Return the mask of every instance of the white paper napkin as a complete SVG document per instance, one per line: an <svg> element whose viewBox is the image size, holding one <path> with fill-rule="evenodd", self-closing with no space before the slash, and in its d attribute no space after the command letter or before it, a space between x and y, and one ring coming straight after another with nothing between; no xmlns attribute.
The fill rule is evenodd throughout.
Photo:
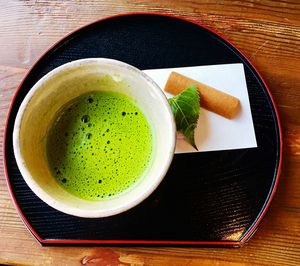
<svg viewBox="0 0 300 266"><path fill-rule="evenodd" d="M147 74L163 89L170 73L175 71L188 77L213 87L236 97L240 100L241 106L241 111L236 117L230 120L202 108L201 109L197 127L195 131L195 141L199 151L198 152L208 151L227 150L258 147L257 145L252 117L251 112L245 76L243 64L238 63L236 64L230 64L173 68L163 69L143 70ZM176 153L182 153L197 152L184 138L181 134L177 134ZM167 98L174 96L165 92Z"/></svg>

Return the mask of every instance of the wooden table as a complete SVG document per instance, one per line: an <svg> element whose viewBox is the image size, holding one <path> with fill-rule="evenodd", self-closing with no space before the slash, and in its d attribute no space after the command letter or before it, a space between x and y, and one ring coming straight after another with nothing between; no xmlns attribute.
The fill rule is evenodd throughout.
<svg viewBox="0 0 300 266"><path fill-rule="evenodd" d="M1 2L0 13L0 148L0 160L3 161L3 135L4 123L12 96L27 70L47 48L58 39L76 28L99 18L119 13L142 11L160 12L177 15L197 21L215 29L231 41L251 59L265 79L275 99L281 119L284 138L284 148L283 167L278 189L273 202L257 233L243 248L237 249L207 248L134 247L120 248L80 247L41 247L33 238L23 225L12 203L5 181L3 164L0 165L0 263L7 264L44 265L171 265L294 265L300 265L300 88L300 0L256 1L249 0L241 1L222 0L218 1L167 1L143 0L127 1L123 0L95 1L39 1L11 0Z"/></svg>

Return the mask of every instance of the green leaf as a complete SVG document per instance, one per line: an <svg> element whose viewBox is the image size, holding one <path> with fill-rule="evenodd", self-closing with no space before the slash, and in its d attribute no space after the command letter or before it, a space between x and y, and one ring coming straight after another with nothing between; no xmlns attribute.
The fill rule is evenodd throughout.
<svg viewBox="0 0 300 266"><path fill-rule="evenodd" d="M195 85L191 85L186 89L178 95L168 100L175 118L176 126L178 131L182 132L192 146L197 149L195 142L194 135L194 131L197 125L197 121L199 117L200 111L200 98L199 93Z"/></svg>

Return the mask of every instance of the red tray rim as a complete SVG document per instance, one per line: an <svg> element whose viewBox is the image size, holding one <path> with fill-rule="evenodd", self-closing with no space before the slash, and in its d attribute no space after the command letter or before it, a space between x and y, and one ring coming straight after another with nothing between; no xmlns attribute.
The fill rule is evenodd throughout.
<svg viewBox="0 0 300 266"><path fill-rule="evenodd" d="M265 81L249 58L235 46L232 42L228 40L215 30L194 20L192 20L176 15L154 12L132 12L128 13L125 13L108 16L105 17L84 25L65 35L48 48L37 60L28 71L15 92L11 103L10 104L5 124L3 145L4 163L4 167L6 182L15 207L22 221L32 235L42 244L118 244L141 245L192 245L215 246L220 246L241 247L248 241L255 232L266 213L271 203L277 189L282 166L282 151L283 145L281 124L277 108L269 88ZM134 16L136 15L153 15L173 18L185 21L201 27L215 34L226 42L233 46L248 62L252 67L263 83L269 95L274 108L279 130L280 149L278 170L273 188L266 203L260 215L245 235L238 241L181 241L159 240L100 240L66 239L42 239L30 224L22 212L15 197L9 180L6 162L6 155L5 151L6 147L6 140L8 121L17 95L21 87L29 74L39 61L60 42L74 33L93 24L99 23L99 22L115 18L129 16Z"/></svg>

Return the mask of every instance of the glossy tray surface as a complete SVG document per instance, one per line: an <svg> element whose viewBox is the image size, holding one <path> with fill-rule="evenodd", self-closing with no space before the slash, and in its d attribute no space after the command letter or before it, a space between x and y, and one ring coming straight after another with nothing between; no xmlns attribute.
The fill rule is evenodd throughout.
<svg viewBox="0 0 300 266"><path fill-rule="evenodd" d="M72 33L60 41L44 54L29 72L20 87L13 102L7 124L5 148L7 179L14 200L21 217L34 236L43 244L83 244L87 243L112 244L194 244L240 246L252 235L270 202L278 181L281 158L281 146L280 127L274 104L266 86L256 70L240 52L220 36L204 27L178 18L152 14L132 14L113 17L95 22ZM41 201L27 186L18 169L14 156L12 144L12 134L15 117L21 102L32 86L45 74L56 67L73 60L92 57L103 57L117 59L133 65L140 69L148 69L191 66L236 63L244 63L245 73L258 148L183 154L176 154L167 175L157 190L141 204L125 213L110 217L98 219L87 219L75 217L58 212Z"/></svg>

